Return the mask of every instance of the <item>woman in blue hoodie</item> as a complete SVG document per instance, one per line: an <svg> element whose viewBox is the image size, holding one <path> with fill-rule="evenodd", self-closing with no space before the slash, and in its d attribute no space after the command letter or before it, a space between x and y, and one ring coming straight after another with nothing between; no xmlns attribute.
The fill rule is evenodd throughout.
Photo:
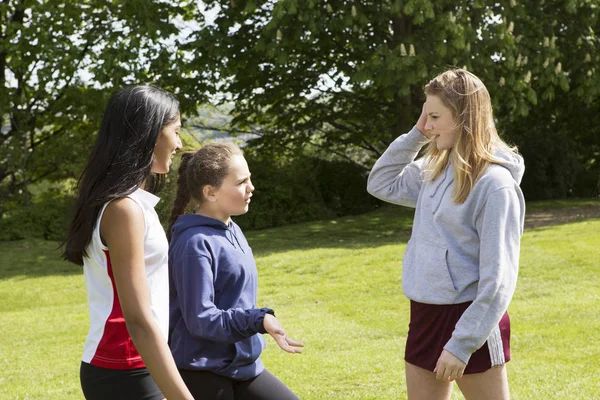
<svg viewBox="0 0 600 400"><path fill-rule="evenodd" d="M456 68L440 74L425 86L426 101L416 126L408 133L397 138L374 165L368 180L368 191L374 196L391 203L416 208L412 232L403 260L402 289L411 302L411 313L405 355L408 397L412 399L450 399L454 379L466 399L509 399L509 392L505 364L510 358L509 344L510 326L506 311L516 286L525 208L523 196L519 186L524 170L522 157L500 139L495 127L490 97L483 83L474 74ZM424 157L415 160L421 148L426 145Z"/></svg>
<svg viewBox="0 0 600 400"><path fill-rule="evenodd" d="M174 359L182 377L196 399L241 399L274 400L299 399L290 389L264 368L260 355L265 345L262 334L269 333L283 350L292 353L300 353L301 344L288 337L270 308L257 308L257 270L252 251L239 227L230 217L246 213L254 190L247 163L238 147L232 144L209 144L194 153L183 153L179 170L178 191L171 216L169 256L170 280L170 344ZM194 214L183 214L191 200L194 205Z"/></svg>

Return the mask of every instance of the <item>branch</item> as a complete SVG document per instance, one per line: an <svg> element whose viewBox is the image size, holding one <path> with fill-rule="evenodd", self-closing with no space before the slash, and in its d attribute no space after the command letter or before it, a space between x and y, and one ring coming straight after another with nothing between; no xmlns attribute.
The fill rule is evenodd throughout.
<svg viewBox="0 0 600 400"><path fill-rule="evenodd" d="M198 124L189 125L189 127L192 128L203 130L207 130L226 133L231 134L235 132L237 132L245 134L258 134L254 131L250 130L250 131L233 128L221 128L213 126L210 126Z"/></svg>
<svg viewBox="0 0 600 400"><path fill-rule="evenodd" d="M62 127L52 133L46 135L46 136L39 140L32 143L31 147L33 148L38 146L44 143L50 139L53 138L57 137L65 132L66 132L64 125Z"/></svg>
<svg viewBox="0 0 600 400"><path fill-rule="evenodd" d="M353 134L356 133L355 131L344 125L340 123L333 121L326 121L335 128L345 132Z"/></svg>
<svg viewBox="0 0 600 400"><path fill-rule="evenodd" d="M307 144L319 148L335 155L355 165L361 167L359 168L367 169L365 166L357 162L347 155L336 150L330 147L315 143L311 141L308 141Z"/></svg>
<svg viewBox="0 0 600 400"><path fill-rule="evenodd" d="M382 153L377 150L372 144L368 142L363 138L362 141L364 144L365 145L360 147L364 149L370 151L374 153L379 157Z"/></svg>
<svg viewBox="0 0 600 400"><path fill-rule="evenodd" d="M94 25L88 32L88 39L85 45L80 52L79 56L77 58L77 62L73 71L74 71L68 79L66 83L62 89L51 104L46 108L46 113L51 113L54 107L65 94L70 87L75 75L75 71L77 71L91 47L96 44L102 39L102 35L94 36L93 33L98 29L98 25ZM41 91L39 95L29 104L28 110L30 111L37 102L41 99L41 95L45 93L44 91Z"/></svg>

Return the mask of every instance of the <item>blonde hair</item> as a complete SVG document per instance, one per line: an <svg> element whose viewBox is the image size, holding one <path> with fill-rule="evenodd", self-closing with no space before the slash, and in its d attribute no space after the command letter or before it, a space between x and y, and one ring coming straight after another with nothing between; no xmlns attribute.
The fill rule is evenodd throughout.
<svg viewBox="0 0 600 400"><path fill-rule="evenodd" d="M485 86L477 76L463 69L452 69L440 74L430 81L424 88L425 95L437 96L446 107L450 109L458 130L457 140L452 149L438 150L435 142L430 142L427 147L425 157L425 171L427 180L434 180L442 174L449 160L454 168L454 180L455 184L453 194L454 202L460 204L464 202L478 180L491 163L503 163L492 154L498 149L516 153L516 147L509 147L499 136L495 126L490 96Z"/></svg>

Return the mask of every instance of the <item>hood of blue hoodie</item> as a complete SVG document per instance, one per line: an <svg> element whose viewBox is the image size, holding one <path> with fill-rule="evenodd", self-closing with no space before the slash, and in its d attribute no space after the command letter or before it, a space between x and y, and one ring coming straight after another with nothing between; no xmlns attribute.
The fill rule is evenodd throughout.
<svg viewBox="0 0 600 400"><path fill-rule="evenodd" d="M219 220L205 216L197 214L184 214L179 217L173 226L172 230L172 234L179 234L185 230L191 227L200 226L208 226L221 229L227 229L228 225Z"/></svg>
<svg viewBox="0 0 600 400"><path fill-rule="evenodd" d="M215 229L219 231L223 231L226 237L234 247L245 253L244 245L241 244L240 236L244 236L238 226L231 219L228 224L226 224L219 220L209 217L197 214L184 214L179 217L173 226L171 232L171 237L173 241L187 230L191 228L203 227Z"/></svg>

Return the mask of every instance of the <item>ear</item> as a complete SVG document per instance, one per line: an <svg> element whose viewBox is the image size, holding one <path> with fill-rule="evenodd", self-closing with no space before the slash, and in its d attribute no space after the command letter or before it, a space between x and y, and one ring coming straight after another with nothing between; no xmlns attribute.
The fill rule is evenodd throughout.
<svg viewBox="0 0 600 400"><path fill-rule="evenodd" d="M217 200L217 195L216 197L217 192L217 188L213 186L209 185L205 185L202 189L202 192L205 199L209 202L216 202Z"/></svg>

